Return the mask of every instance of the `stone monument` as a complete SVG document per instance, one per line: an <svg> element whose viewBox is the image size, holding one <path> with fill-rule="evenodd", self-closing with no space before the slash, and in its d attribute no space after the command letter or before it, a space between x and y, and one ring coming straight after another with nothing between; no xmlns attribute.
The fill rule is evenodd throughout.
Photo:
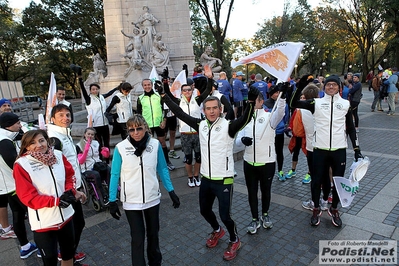
<svg viewBox="0 0 399 266"><path fill-rule="evenodd" d="M140 0L104 0L104 13L107 54L107 75L101 82L102 91L106 92L117 86L120 82L125 81L131 83L134 88L131 94L136 95L142 94L141 80L148 77L154 64L158 73L162 73L163 69L168 65L170 77L173 77L179 73L183 64L187 64L189 69L194 69L194 59L189 7L187 1L173 0L169 1L159 0L148 1Z"/></svg>

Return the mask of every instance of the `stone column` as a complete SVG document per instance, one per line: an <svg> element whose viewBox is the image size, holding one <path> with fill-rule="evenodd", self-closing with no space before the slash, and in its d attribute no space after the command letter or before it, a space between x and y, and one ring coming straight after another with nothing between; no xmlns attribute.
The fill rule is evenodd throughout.
<svg viewBox="0 0 399 266"><path fill-rule="evenodd" d="M107 51L107 66L108 74L102 83L102 87L105 91L109 91L121 82L125 81L124 72L129 66L128 62L122 56L125 52L125 48L129 40L120 33L122 29L127 33L131 34L134 26L131 22L136 22L141 14L143 14L143 6L148 6L150 13L161 21L155 25L156 31L162 34L162 40L168 47L170 52L169 57L174 71L170 71L170 77L176 76L182 69L184 63L188 65L190 74L195 64L194 59L191 28L189 8L188 1L174 0L167 1L163 0L104 0L104 12L105 28ZM134 75L134 82L130 81L135 88L136 94L141 93L141 78L148 78L150 72L138 71Z"/></svg>

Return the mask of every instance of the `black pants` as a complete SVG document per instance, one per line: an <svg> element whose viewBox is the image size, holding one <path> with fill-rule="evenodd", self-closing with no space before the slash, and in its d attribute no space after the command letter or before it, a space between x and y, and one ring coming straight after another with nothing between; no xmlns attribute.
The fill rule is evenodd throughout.
<svg viewBox="0 0 399 266"><path fill-rule="evenodd" d="M261 195L262 209L262 214L267 213L269 210L271 198L271 187L275 170L275 162L266 164L262 166L254 166L245 161L244 162L244 174L247 188L248 192L248 198L252 216L253 219L258 219L258 184L260 184Z"/></svg>
<svg viewBox="0 0 399 266"><path fill-rule="evenodd" d="M284 135L283 133L281 134L276 134L275 137L275 147L277 163L277 170L280 171L282 170L283 166L284 157L283 153L284 141Z"/></svg>
<svg viewBox="0 0 399 266"><path fill-rule="evenodd" d="M358 127L359 123L358 108L358 107L360 103L361 102L355 102L351 101L350 104L350 105L352 109L352 114L354 118L354 121L355 127Z"/></svg>
<svg viewBox="0 0 399 266"><path fill-rule="evenodd" d="M214 181L204 177L201 179L201 183L199 193L200 213L211 226L215 230L219 229L219 224L217 220L216 216L212 209L215 198L217 198L219 203L219 214L221 219L223 223L226 227L230 235L230 241L236 241L238 238L237 230L235 224L230 215L232 201L233 191L233 184L223 184L223 180Z"/></svg>
<svg viewBox="0 0 399 266"><path fill-rule="evenodd" d="M152 266L156 266L161 265L162 260L162 256L159 245L159 210L160 206L159 204L155 206L144 210L124 210L130 227L131 241L131 257L133 266L147 266L145 259L144 252L145 234L147 234L147 249L148 265Z"/></svg>
<svg viewBox="0 0 399 266"><path fill-rule="evenodd" d="M27 211L27 207L21 202L16 194L10 194L8 198L9 204L12 211L13 221L13 225L14 231L16 235L21 246L28 244L27 234L26 230L25 221L25 215Z"/></svg>
<svg viewBox="0 0 399 266"><path fill-rule="evenodd" d="M87 182L92 183L95 185L95 191L96 191L98 195L98 199L101 205L102 203L103 205L103 199L108 198L108 194L106 190L105 192L103 186L103 181L105 181L108 185L109 183L108 173L104 173L108 171L109 170L101 171L102 173L99 172L94 170L88 170L90 171L85 171L83 174ZM91 186L91 183L87 185ZM85 196L89 197L89 194Z"/></svg>
<svg viewBox="0 0 399 266"><path fill-rule="evenodd" d="M105 126L94 127L96 131L96 140L99 142L100 148L105 147L109 148L110 146L110 139L109 126L107 125L103 125ZM109 162L109 158L108 158L106 159L105 159L108 164ZM101 154L100 155L101 157Z"/></svg>
<svg viewBox="0 0 399 266"><path fill-rule="evenodd" d="M294 146L292 154L293 154L292 161L294 162L298 162L298 159L299 155L302 145L302 139L303 138L294 136L292 137L296 138L296 145Z"/></svg>
<svg viewBox="0 0 399 266"><path fill-rule="evenodd" d="M312 178L313 170L313 151L311 151L307 150L307 155L306 155L308 167L308 171Z"/></svg>
<svg viewBox="0 0 399 266"><path fill-rule="evenodd" d="M43 232L33 232L34 239L41 253L44 266L58 266L58 245L59 245L61 256L63 260L69 260L73 258L75 253L74 244L74 227L72 219L61 228L62 229Z"/></svg>
<svg viewBox="0 0 399 266"><path fill-rule="evenodd" d="M72 204L71 204L74 209L75 212L73 216L74 235L74 244L75 242L74 249L76 253L76 251L80 241L81 235L85 225L84 215L83 214L82 205L80 201L77 201Z"/></svg>
<svg viewBox="0 0 399 266"><path fill-rule="evenodd" d="M323 186L323 197L326 201L328 197L327 189L330 190L331 183L329 177L329 169L331 166L332 170L333 176L339 176L343 177L345 172L346 164L346 149L339 149L334 151L330 151L318 149L314 149L313 154L313 169L314 173L312 176L311 185L312 199L316 208L319 207L319 201L321 193L321 186ZM334 185L332 190L333 196L332 207L337 208L339 202L339 198L336 190Z"/></svg>

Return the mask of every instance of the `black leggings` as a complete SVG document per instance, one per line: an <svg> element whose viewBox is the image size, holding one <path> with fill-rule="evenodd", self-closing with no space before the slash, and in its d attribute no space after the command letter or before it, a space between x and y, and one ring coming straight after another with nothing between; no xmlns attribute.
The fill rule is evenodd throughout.
<svg viewBox="0 0 399 266"><path fill-rule="evenodd" d="M83 214L82 205L80 201L77 201L71 204L73 207L75 212L73 216L74 235L74 240L75 246L74 244L75 253L76 251L80 241L81 235L85 225L84 215Z"/></svg>
<svg viewBox="0 0 399 266"><path fill-rule="evenodd" d="M275 170L275 162L266 164L262 166L254 166L245 161L244 162L244 174L247 188L248 192L248 198L252 216L253 219L258 219L258 184L260 183L261 196L262 208L262 214L267 213L269 209L270 205L271 197L271 187Z"/></svg>
<svg viewBox="0 0 399 266"><path fill-rule="evenodd" d="M94 127L96 131L96 139L99 143L100 147L100 151L102 147L105 147L110 148L110 139L109 126L107 125L103 125L105 126ZM107 163L109 162L109 159L106 159Z"/></svg>
<svg viewBox="0 0 399 266"><path fill-rule="evenodd" d="M334 151L330 151L318 149L314 149L313 154L313 169L314 173L312 176L311 184L312 198L315 208L319 207L319 201L321 193L321 186L323 186L323 199L327 200L328 196L328 192L330 191L331 184L329 174L329 169L331 166L332 170L333 176L338 176L343 177L345 172L346 164L346 149L339 149ZM332 190L333 196L332 207L337 208L339 202L339 198L336 190L334 185Z"/></svg>
<svg viewBox="0 0 399 266"><path fill-rule="evenodd" d="M238 238L237 230L235 223L232 219L230 214L232 201L233 189L233 184L223 184L223 180L212 181L209 179L204 177L201 179L201 183L199 193L200 213L211 226L215 231L220 227L215 214L212 209L216 197L219 202L219 214L222 221L226 227L230 235L230 241L235 242Z"/></svg>
<svg viewBox="0 0 399 266"><path fill-rule="evenodd" d="M284 135L283 133L281 134L276 134L275 137L275 145L277 164L277 170L280 171L282 170L283 166L284 157L283 153L284 141Z"/></svg>
<svg viewBox="0 0 399 266"><path fill-rule="evenodd" d="M298 162L298 159L299 155L302 145L302 139L303 138L294 136L292 137L296 138L296 144L293 149L293 154L292 161L294 162Z"/></svg>
<svg viewBox="0 0 399 266"><path fill-rule="evenodd" d="M147 265L145 261L144 252L145 235L147 235L147 249L148 265L152 266L156 266L161 265L162 260L162 256L159 245L159 210L160 204L144 210L124 210L130 227L131 241L131 257L133 266L143 266Z"/></svg>
<svg viewBox="0 0 399 266"><path fill-rule="evenodd" d="M358 108L358 104L359 106L360 102L355 102L351 101L350 104L350 105L352 109L352 114L354 118L354 121L355 127L358 127L359 123Z"/></svg>
<svg viewBox="0 0 399 266"><path fill-rule="evenodd" d="M74 244L74 227L72 219L64 225L61 229L57 230L53 230L45 232L33 232L34 239L41 253L44 266L58 266L58 243L62 259L66 261L72 259L75 253Z"/></svg>
<svg viewBox="0 0 399 266"><path fill-rule="evenodd" d="M16 194L9 194L9 195L8 199L11 210L12 210L13 222L14 231L16 235L21 246L28 244L27 234L26 230L25 221L25 215L27 211L27 207L21 202Z"/></svg>

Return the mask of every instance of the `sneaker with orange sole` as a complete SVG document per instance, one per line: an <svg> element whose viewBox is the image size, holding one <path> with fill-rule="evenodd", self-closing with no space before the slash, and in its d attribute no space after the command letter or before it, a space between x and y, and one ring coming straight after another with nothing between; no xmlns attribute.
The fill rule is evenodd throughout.
<svg viewBox="0 0 399 266"><path fill-rule="evenodd" d="M235 242L232 242L230 241L227 248L225 252L224 251L223 259L229 261L234 259L237 255L237 253L239 249L241 246L241 242L239 239Z"/></svg>
<svg viewBox="0 0 399 266"><path fill-rule="evenodd" d="M207 240L206 245L208 248L212 248L216 246L218 243L219 239L223 237L225 233L224 229L221 226L219 232L213 231L211 234L210 238Z"/></svg>

